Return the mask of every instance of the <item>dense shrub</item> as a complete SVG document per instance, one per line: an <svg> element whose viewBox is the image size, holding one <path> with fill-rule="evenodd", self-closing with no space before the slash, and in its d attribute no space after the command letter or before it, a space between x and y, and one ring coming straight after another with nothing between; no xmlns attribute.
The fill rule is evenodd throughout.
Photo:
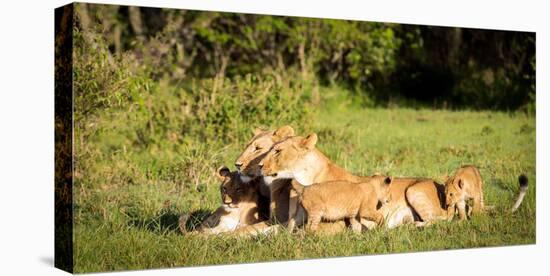
<svg viewBox="0 0 550 276"><path fill-rule="evenodd" d="M220 76L212 78L176 81L168 75L157 79L151 71L154 66L145 60L139 60L130 52L112 56L100 36L90 33L82 33L77 27L75 41L75 59L74 82L77 116L75 121L85 121L86 117L102 111L130 110L134 113L150 117L145 120L158 127L158 132L181 127L183 132L204 138L216 136L223 139L235 139L231 133L244 127L260 124L270 124L276 122L300 122L307 119L308 105L311 101L314 87L300 79L274 72L270 74L248 74L231 78ZM231 125L234 130L228 130L227 125Z"/></svg>
<svg viewBox="0 0 550 276"><path fill-rule="evenodd" d="M78 4L78 26L98 34L103 38L109 52L119 54L130 51L149 72L149 76L156 80L167 78L172 82L218 77L233 78L250 74L280 74L288 76L288 71L295 72L294 76L311 83L323 85L338 85L374 104L419 104L434 107L514 110L520 108L532 112L534 107L535 79L535 33L381 23L371 22L274 16L119 6Z"/></svg>
<svg viewBox="0 0 550 276"><path fill-rule="evenodd" d="M129 184L150 179L177 179L178 183L192 184L196 189L205 183L212 183L213 170L221 164L231 164L249 136L253 127L272 127L288 124L302 130L311 118L316 89L315 85L298 78L278 73L237 76L233 78L219 77L179 81L169 75L159 76L153 73L154 64L149 63L150 59L138 59L133 52L111 53L100 35L75 28L74 52L75 142L77 149L75 159L77 172L76 185L84 190L104 185Z"/></svg>

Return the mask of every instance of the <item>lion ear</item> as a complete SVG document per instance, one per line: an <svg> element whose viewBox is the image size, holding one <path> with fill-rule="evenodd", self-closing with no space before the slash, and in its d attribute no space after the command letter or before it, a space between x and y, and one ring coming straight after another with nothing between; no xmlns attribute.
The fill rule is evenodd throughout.
<svg viewBox="0 0 550 276"><path fill-rule="evenodd" d="M314 148L317 142L318 138L316 134L314 133L313 133L304 138L301 143L303 147L309 150Z"/></svg>
<svg viewBox="0 0 550 276"><path fill-rule="evenodd" d="M384 179L384 184L389 185L392 183L393 179L392 177L388 176Z"/></svg>
<svg viewBox="0 0 550 276"><path fill-rule="evenodd" d="M230 171L228 167L227 166L223 166L219 168L218 167L217 173L217 177L222 180L226 177L230 175Z"/></svg>
<svg viewBox="0 0 550 276"><path fill-rule="evenodd" d="M273 132L273 136L279 140L290 136L294 136L294 129L290 126L286 125L286 126L281 127Z"/></svg>
<svg viewBox="0 0 550 276"><path fill-rule="evenodd" d="M258 135L266 130L264 130L264 129L256 127L257 128L253 128L252 131L254 135L254 136Z"/></svg>
<svg viewBox="0 0 550 276"><path fill-rule="evenodd" d="M459 178L458 182L458 186L461 190L462 189L464 184L461 178L460 180Z"/></svg>

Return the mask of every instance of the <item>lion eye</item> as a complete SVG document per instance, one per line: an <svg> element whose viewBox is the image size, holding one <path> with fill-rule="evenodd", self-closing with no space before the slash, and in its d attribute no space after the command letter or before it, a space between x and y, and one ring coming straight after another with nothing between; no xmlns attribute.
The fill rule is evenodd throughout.
<svg viewBox="0 0 550 276"><path fill-rule="evenodd" d="M255 151L258 151L262 149L261 147L257 146L255 146Z"/></svg>
<svg viewBox="0 0 550 276"><path fill-rule="evenodd" d="M274 153L275 151L275 154L279 154L281 151L281 149L275 149Z"/></svg>

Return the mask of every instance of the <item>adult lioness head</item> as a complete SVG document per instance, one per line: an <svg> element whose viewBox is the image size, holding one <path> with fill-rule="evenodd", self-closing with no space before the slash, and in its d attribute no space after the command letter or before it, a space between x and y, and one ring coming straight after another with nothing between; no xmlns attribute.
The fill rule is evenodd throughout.
<svg viewBox="0 0 550 276"><path fill-rule="evenodd" d="M308 159L308 154L315 149L315 145L317 141L317 135L314 133L305 137L299 136L289 137L273 145L272 149L266 154L260 165L262 175L276 179L285 178L296 178L295 173L304 169L311 165Z"/></svg>
<svg viewBox="0 0 550 276"><path fill-rule="evenodd" d="M257 197L257 181L251 181L247 183L242 181L237 171L231 172L228 167L223 166L217 170L217 175L221 182L220 188L222 203L225 208L238 208L240 203L245 202L255 202Z"/></svg>
<svg viewBox="0 0 550 276"><path fill-rule="evenodd" d="M254 130L254 136L247 145L245 149L237 159L235 162L236 167L244 181L249 181L252 177L262 176L258 164L275 143L294 135L294 129L289 126L284 126L274 131L262 130L258 129Z"/></svg>

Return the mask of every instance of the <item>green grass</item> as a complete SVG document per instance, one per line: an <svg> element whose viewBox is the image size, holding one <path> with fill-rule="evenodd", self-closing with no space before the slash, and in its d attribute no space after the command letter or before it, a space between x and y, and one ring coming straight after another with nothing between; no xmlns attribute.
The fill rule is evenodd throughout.
<svg viewBox="0 0 550 276"><path fill-rule="evenodd" d="M324 236L282 233L272 236L243 239L228 237L202 237L180 234L176 228L178 215L199 210L212 211L219 205L218 183L213 176L214 168L222 164L231 165L246 142L240 140L224 146L206 140L204 145L186 140L187 149L153 146L139 151L124 139L124 128L133 126L115 113L96 119L97 131L76 131L75 135L87 133L85 137L79 138L77 168L78 175L75 183L75 272L83 272L252 262L449 249L535 243L535 118L520 113L416 110L410 109L363 109L329 98L324 109L316 112L311 123L304 128L317 132L319 136L318 147L339 165L354 173L365 175L381 172L396 176L422 176L440 179L447 171L450 175L462 164L474 164L479 167L485 182L485 204L496 206L497 212L476 217L466 222L443 222L425 229L419 229L409 226L391 230L379 229L358 235L348 232L330 236ZM512 205L517 189L517 176L523 172L530 178L530 188L523 204L517 213L509 214L504 211Z"/></svg>

